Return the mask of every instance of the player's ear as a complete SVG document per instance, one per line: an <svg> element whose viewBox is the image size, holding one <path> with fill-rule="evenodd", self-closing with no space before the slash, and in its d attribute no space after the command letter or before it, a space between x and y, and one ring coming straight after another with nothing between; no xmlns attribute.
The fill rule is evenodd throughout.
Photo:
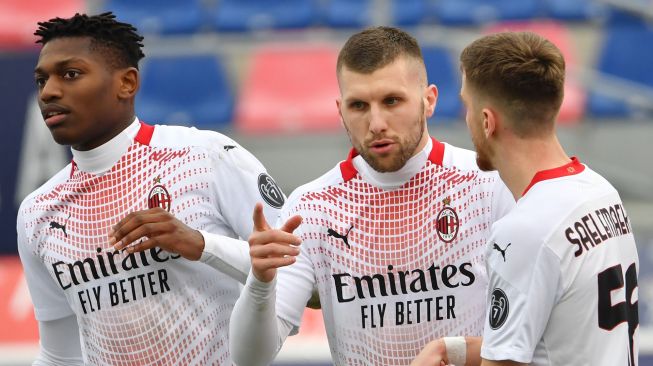
<svg viewBox="0 0 653 366"><path fill-rule="evenodd" d="M344 119L342 115L341 106L342 106L342 102L341 98L337 98L336 101L336 106L338 110L338 113L340 118L340 122L343 127L345 127L344 124Z"/></svg>
<svg viewBox="0 0 653 366"><path fill-rule="evenodd" d="M138 91L140 82L139 73L137 69L133 67L128 68L124 69L117 72L118 92L118 97L121 99L129 99L134 97Z"/></svg>
<svg viewBox="0 0 653 366"><path fill-rule="evenodd" d="M424 99L425 113L427 118L430 118L433 114L436 107L438 94L438 90L435 84L430 84L425 88L424 95Z"/></svg>
<svg viewBox="0 0 653 366"><path fill-rule="evenodd" d="M499 117L493 109L489 108L482 108L483 120L483 129L486 139L489 139L497 130L499 121Z"/></svg>

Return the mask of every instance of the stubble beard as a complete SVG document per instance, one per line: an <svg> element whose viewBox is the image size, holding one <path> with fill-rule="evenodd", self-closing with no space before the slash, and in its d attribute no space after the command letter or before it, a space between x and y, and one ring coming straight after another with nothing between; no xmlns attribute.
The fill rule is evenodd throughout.
<svg viewBox="0 0 653 366"><path fill-rule="evenodd" d="M354 141L349 133L352 144L361 156L375 171L384 173L399 171L415 153L423 135L426 127L426 120L423 111L418 121L419 127L418 133L412 134L403 139L400 136L392 137L384 135L373 135L365 141L364 145ZM380 159L369 151L367 147L371 141L385 138L392 139L395 143L399 145L399 149L389 160Z"/></svg>
<svg viewBox="0 0 653 366"><path fill-rule="evenodd" d="M496 169L491 159L492 153L491 149L487 141L481 136L476 136L472 135L472 141L474 145L476 152L476 163L480 170L485 171L495 171Z"/></svg>

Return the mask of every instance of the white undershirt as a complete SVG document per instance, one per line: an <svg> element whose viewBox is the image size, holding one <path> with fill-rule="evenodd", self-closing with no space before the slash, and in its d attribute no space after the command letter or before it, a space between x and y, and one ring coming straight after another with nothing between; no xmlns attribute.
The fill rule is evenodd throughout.
<svg viewBox="0 0 653 366"><path fill-rule="evenodd" d="M104 173L110 169L127 151L129 147L132 143L139 130L141 125L137 117L131 124L116 136L102 145L91 150L85 151L81 151L71 148L72 155L77 168L85 172L97 175Z"/></svg>
<svg viewBox="0 0 653 366"><path fill-rule="evenodd" d="M379 172L375 170L359 155L352 160L354 166L364 180L372 185L386 190L399 188L412 178L417 172L423 168L427 161L433 145L430 137L425 147L419 152L410 158L401 169L394 172Z"/></svg>
<svg viewBox="0 0 653 366"><path fill-rule="evenodd" d="M267 365L271 363L286 339L295 328L293 324L286 320L277 316L275 307L276 301L276 279L268 283L261 282L250 272L245 286L234 308L230 322L230 350L233 360L239 365ZM409 159L403 167L395 172L382 173L375 170L360 156L354 157L353 162L354 166L364 180L375 186L385 189L399 188L422 169L427 160L432 148L432 142L429 137L426 147ZM238 342L239 339L247 339L249 342ZM251 334L254 329L256 334Z"/></svg>

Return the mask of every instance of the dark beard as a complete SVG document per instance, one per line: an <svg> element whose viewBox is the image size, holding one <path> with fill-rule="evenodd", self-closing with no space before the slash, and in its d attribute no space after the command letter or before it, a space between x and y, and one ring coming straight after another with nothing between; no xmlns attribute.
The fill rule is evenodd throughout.
<svg viewBox="0 0 653 366"><path fill-rule="evenodd" d="M420 142L425 130L425 118L422 112L422 116L418 122L420 127L419 134L417 135L408 136L404 141L399 140L400 148L397 154L392 159L388 165L388 163L384 164L366 149L360 147L356 147L360 155L375 171L384 173L397 171L403 167L406 163L415 153L416 149ZM385 136L374 136L373 139L382 138Z"/></svg>

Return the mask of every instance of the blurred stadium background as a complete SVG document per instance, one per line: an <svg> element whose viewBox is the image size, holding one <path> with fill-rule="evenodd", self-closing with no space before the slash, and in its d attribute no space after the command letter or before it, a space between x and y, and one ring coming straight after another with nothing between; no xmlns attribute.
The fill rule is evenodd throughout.
<svg viewBox="0 0 653 366"><path fill-rule="evenodd" d="M552 40L565 53L568 64L566 96L559 119L560 136L567 149L609 179L620 190L634 227L641 261L638 293L642 365L653 365L653 321L651 310L653 295L653 32L653 0L221 0L0 0L0 109L3 115L0 148L3 163L0 181L0 291L0 365L29 365L37 350L38 334L16 250L15 217L20 200L70 161L69 150L53 144L35 103L33 73L39 50L32 35L37 21L84 12L114 11L120 19L136 25L145 38L146 58L142 64L142 86L136 105L140 119L153 123L187 124L228 134L256 154L288 194L301 184L320 175L346 156L350 144L339 122L334 101L338 94L334 65L338 49L352 32L369 25L396 24L413 33L422 44L430 79L441 90L435 115L428 123L432 134L441 140L471 148L458 96L459 88L458 54L462 48L479 35L499 30L533 30ZM289 339L277 360L278 364L313 365L331 364L320 312L308 312L300 335Z"/></svg>

